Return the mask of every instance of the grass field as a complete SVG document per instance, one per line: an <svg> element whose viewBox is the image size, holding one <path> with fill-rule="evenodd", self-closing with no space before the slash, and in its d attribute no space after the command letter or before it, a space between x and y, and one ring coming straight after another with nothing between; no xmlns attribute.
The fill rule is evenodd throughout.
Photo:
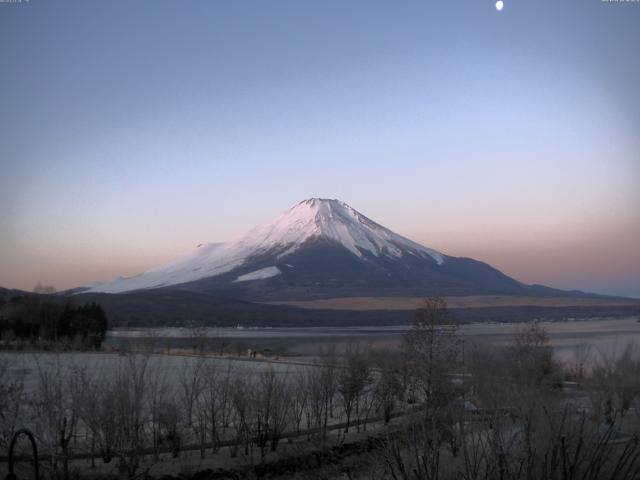
<svg viewBox="0 0 640 480"><path fill-rule="evenodd" d="M516 306L559 307L565 307L578 306L582 307L603 306L625 306L640 305L640 299L579 298L565 297L545 298L499 295L479 295L477 296L463 296L445 297L447 304L450 308L483 308ZM415 310L424 299L420 297L347 297L341 298L320 299L301 301L290 301L268 302L272 304L295 306L304 308L317 309L344 310Z"/></svg>

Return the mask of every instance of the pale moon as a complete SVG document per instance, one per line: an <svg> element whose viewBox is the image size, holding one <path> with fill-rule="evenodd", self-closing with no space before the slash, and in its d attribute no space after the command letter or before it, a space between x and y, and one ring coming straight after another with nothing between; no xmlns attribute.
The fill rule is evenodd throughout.
<svg viewBox="0 0 640 480"><path fill-rule="evenodd" d="M495 6L498 11L502 11L504 4L502 0L498 0L495 5Z"/></svg>

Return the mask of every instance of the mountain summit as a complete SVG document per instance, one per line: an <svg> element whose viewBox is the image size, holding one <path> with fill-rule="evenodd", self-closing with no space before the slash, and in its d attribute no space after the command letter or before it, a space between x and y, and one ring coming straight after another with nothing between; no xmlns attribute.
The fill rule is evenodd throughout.
<svg viewBox="0 0 640 480"><path fill-rule="evenodd" d="M248 233L242 240L251 245L254 251L262 251L283 246L288 248L278 256L283 257L299 248L309 239L322 239L340 244L359 258L368 253L375 256L384 255L402 257L405 253L423 257L431 257L438 263L442 263L444 258L442 254L422 246L397 234L374 222L345 203L335 199L312 198L301 202L272 222L259 226Z"/></svg>
<svg viewBox="0 0 640 480"><path fill-rule="evenodd" d="M299 203L272 221L256 227L233 242L205 244L167 264L149 270L135 277L116 279L110 282L90 284L83 291L116 293L173 286L194 291L223 291L262 299L365 295L377 294L398 295L413 295L526 294L529 290L543 288L526 286L484 263L475 260L448 256L414 242L374 222L345 203L334 199L310 198Z"/></svg>

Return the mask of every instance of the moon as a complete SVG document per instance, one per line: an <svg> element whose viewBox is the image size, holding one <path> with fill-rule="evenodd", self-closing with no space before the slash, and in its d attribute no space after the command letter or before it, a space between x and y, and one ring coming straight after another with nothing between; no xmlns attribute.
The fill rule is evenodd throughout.
<svg viewBox="0 0 640 480"><path fill-rule="evenodd" d="M502 11L502 10L504 6L504 2L502 0L498 0L495 5L495 6L498 11Z"/></svg>

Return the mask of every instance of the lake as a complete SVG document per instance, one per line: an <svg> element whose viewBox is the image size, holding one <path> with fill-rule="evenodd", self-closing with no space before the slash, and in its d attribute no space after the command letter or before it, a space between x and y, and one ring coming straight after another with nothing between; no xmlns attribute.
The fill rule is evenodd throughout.
<svg viewBox="0 0 640 480"><path fill-rule="evenodd" d="M316 356L322 350L334 346L339 350L355 343L380 349L398 347L408 326L373 326L369 327L234 328L204 328L116 329L109 332L106 344L118 348L140 343L152 344L166 348L189 348L197 344L215 345L224 343L226 351L236 351L243 354L248 348L258 350L267 349L284 354L300 356ZM640 323L637 317L627 317L551 322L542 322L549 335L550 342L561 360L570 360L577 348L585 344L590 345L592 356L613 355L620 352L630 343L640 344ZM470 342L492 345L508 345L522 323L487 323L481 324L467 324L460 326L459 333Z"/></svg>

